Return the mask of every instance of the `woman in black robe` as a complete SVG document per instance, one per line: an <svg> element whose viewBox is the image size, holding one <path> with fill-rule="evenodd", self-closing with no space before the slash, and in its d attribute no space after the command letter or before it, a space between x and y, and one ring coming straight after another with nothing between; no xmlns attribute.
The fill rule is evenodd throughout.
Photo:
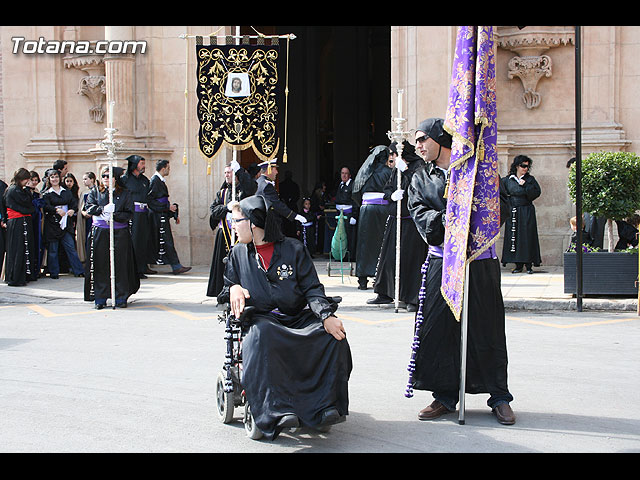
<svg viewBox="0 0 640 480"><path fill-rule="evenodd" d="M42 233L43 209L45 202L38 187L41 181L39 174L35 171L30 171L30 181L26 184L32 196L32 200L35 210L32 216L32 223L34 234L34 247L36 251L36 261L35 270L40 277L45 253L45 245L43 241Z"/></svg>
<svg viewBox="0 0 640 480"><path fill-rule="evenodd" d="M101 180L96 188L90 189L85 206L86 212L94 218L89 235L84 290L84 301L94 301L96 310L104 308L108 299L112 297L111 286L110 239L109 220L112 212L114 224L115 307L126 308L129 297L138 291L140 282L137 272L134 251L129 229L129 220L133 217L134 205L130 192L121 186L120 179L124 169L118 167L113 167L113 176L116 186L113 192L113 205L109 201L109 173L107 168L102 171Z"/></svg>
<svg viewBox="0 0 640 480"><path fill-rule="evenodd" d="M4 194L4 207L7 211L6 234L6 248L5 281L10 286L25 286L27 282L37 280L38 274L36 269L37 261L37 253L34 242L32 216L35 211L31 194L26 185L30 178L29 171L21 167L15 173L10 186L6 190Z"/></svg>
<svg viewBox="0 0 640 480"><path fill-rule="evenodd" d="M74 216L78 206L78 202L73 196L71 191L62 187L60 175L56 169L50 169L47 176L45 191L43 191L44 207L43 240L47 246L47 265L51 278L57 279L60 272L59 254L60 247L64 248L71 270L76 277L84 275L84 268L78 257L75 245L75 233Z"/></svg>
<svg viewBox="0 0 640 480"><path fill-rule="evenodd" d="M418 232L407 207L407 198L406 191L415 172L424 165L423 160L415 154L415 147L405 140L403 144L402 158L406 163L407 167L401 174L401 217L399 301L406 303L407 310L415 312L417 307L421 276L420 269L427 253L427 246ZM397 201L395 197L397 188L397 168L395 168L384 187L384 199L391 201L390 212L387 220L375 277L374 291L378 296L366 302L370 304L379 304L392 303L395 295L396 265ZM395 143L390 146L391 151L397 152Z"/></svg>
<svg viewBox="0 0 640 480"><path fill-rule="evenodd" d="M500 197L507 203L508 211L505 224L503 248L501 261L504 267L508 263L515 263L516 267L511 273L521 273L525 265L529 274L533 273L532 266L540 266L541 260L535 208L532 202L541 195L541 189L537 181L530 173L532 165L532 160L524 155L519 155L514 158L508 175L500 180Z"/></svg>
<svg viewBox="0 0 640 480"><path fill-rule="evenodd" d="M255 307L242 343L243 373L241 381L256 425L267 438L274 439L285 428L300 426L317 427L343 421L348 413L348 382L352 366L351 354L342 323L334 314L338 306L327 298L312 261L303 244L295 239L284 237L267 214L264 199L260 196L250 196L233 207L233 221L239 242L232 248L225 272L225 286L218 298L219 303L229 302L233 314L238 317L246 304Z"/></svg>

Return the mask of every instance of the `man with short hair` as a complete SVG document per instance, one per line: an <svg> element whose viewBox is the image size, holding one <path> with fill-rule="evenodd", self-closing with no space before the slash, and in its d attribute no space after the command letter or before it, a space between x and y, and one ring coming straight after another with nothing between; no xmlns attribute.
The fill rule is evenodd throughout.
<svg viewBox="0 0 640 480"><path fill-rule="evenodd" d="M151 178L147 195L147 205L150 210L152 253L152 257L156 264L171 264L172 274L181 274L191 270L191 267L181 266L174 244L170 223L171 218L175 219L177 225L180 222L178 204L169 202L169 195L165 177L170 174L170 164L168 160L158 160L156 164L156 171Z"/></svg>
<svg viewBox="0 0 640 480"><path fill-rule="evenodd" d="M434 401L418 413L419 420L431 420L455 411L459 396L459 386L461 367L461 328L441 293L447 199L445 195L451 160L452 137L444 128L444 121L440 118L430 118L420 123L415 133L416 149L426 164L414 174L408 192L408 208L418 230L429 247L423 280L424 300L419 305L416 317L421 319L414 359L415 364L410 385L412 389L433 391ZM469 263L468 346L466 377L466 394L490 393L488 404L500 423L509 425L515 423L515 416L509 404L513 399L507 387L507 357L504 304L500 287L500 266L493 246Z"/></svg>
<svg viewBox="0 0 640 480"><path fill-rule="evenodd" d="M151 247L151 225L149 215L149 209L147 205L147 195L149 191L150 180L144 175L146 167L146 161L144 157L134 154L126 158L128 164L126 172L122 176L120 181L131 193L132 199L134 203L134 212L130 222L130 226L131 236L135 254L136 270L139 278L143 279L147 278L145 274L154 274L158 272L150 269L148 265L152 260L150 257Z"/></svg>

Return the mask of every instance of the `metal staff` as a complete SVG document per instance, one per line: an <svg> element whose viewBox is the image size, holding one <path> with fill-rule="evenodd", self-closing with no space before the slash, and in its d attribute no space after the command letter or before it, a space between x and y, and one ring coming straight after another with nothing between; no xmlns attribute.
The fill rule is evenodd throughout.
<svg viewBox="0 0 640 480"><path fill-rule="evenodd" d="M404 130L406 119L402 117L402 98L403 90L398 89L398 117L392 119L396 125L396 129L387 133L388 138L392 141L397 143L398 157L401 161L403 149L403 141L409 138L410 133ZM398 313L399 307L400 273L400 251L401 229L401 207L402 199L397 200L396 216L396 246L395 269L395 313ZM398 166L398 162L396 162L397 184L397 190L401 190L401 178L402 174Z"/></svg>
<svg viewBox="0 0 640 480"><path fill-rule="evenodd" d="M116 155L115 154L116 149L121 146L121 142L114 139L114 135L118 130L113 127L113 110L115 103L113 100L109 102L109 127L105 128L106 138L101 143L101 147L106 149L107 153L109 170L109 203L113 205L113 163ZM116 302L115 297L115 249L113 216L113 212L110 212L109 224L110 238L110 273L111 289L112 309L115 309Z"/></svg>
<svg viewBox="0 0 640 480"><path fill-rule="evenodd" d="M465 264L465 280L463 292L463 297L461 325L461 363L460 382L459 401L460 405L459 414L459 424L462 425L465 423L465 400L466 378L467 348L468 318L468 305L469 283L469 264Z"/></svg>

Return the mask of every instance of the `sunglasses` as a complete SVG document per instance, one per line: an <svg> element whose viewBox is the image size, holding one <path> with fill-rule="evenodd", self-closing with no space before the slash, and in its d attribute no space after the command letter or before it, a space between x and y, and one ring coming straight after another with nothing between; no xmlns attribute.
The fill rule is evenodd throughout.
<svg viewBox="0 0 640 480"><path fill-rule="evenodd" d="M427 141L428 137L427 135L423 135L423 136L416 138L415 141L417 143L421 143Z"/></svg>
<svg viewBox="0 0 640 480"><path fill-rule="evenodd" d="M526 169L527 169L531 166L528 164L521 164L520 167Z"/></svg>

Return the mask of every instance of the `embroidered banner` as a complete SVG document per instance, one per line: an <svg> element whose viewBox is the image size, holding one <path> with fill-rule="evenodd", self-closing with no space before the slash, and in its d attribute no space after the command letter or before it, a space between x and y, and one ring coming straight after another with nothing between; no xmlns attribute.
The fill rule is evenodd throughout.
<svg viewBox="0 0 640 480"><path fill-rule="evenodd" d="M462 306L466 265L491 248L498 238L500 225L499 192L499 177L497 156L496 91L494 45L494 26L462 26L458 29L448 104L444 128L453 136L446 216L446 223L441 291L456 319L460 320Z"/></svg>
<svg viewBox="0 0 640 480"><path fill-rule="evenodd" d="M196 45L197 71L197 95L198 99L197 114L200 125L199 132L199 149L208 158L213 158L225 143L233 148L241 150L252 147L258 157L263 160L272 160L278 152L279 140L277 124L281 90L278 80L279 45Z"/></svg>

